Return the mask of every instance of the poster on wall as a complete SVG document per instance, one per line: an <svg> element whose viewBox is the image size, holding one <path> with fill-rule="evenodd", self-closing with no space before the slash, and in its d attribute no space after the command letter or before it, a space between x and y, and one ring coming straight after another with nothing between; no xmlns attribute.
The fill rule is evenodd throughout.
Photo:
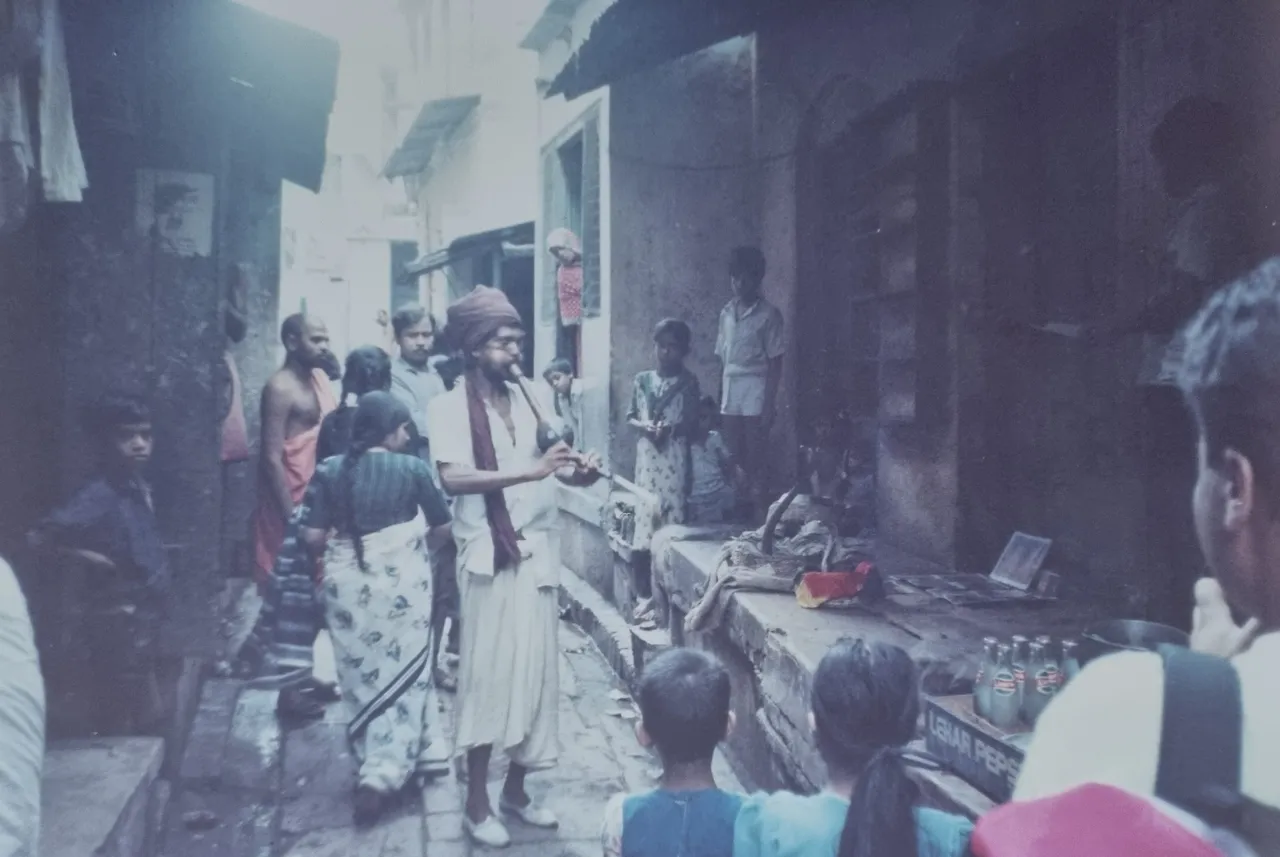
<svg viewBox="0 0 1280 857"><path fill-rule="evenodd" d="M210 175L158 170L139 170L137 174L137 198L136 225L141 236L157 243L164 252L183 257L209 257L212 252L214 223L215 188L214 177Z"/></svg>

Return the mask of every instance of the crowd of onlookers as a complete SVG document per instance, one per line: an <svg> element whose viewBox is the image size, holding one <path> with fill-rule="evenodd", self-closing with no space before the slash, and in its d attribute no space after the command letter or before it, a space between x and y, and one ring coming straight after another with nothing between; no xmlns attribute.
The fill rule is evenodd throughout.
<svg viewBox="0 0 1280 857"><path fill-rule="evenodd" d="M819 795L734 795L718 789L710 771L714 749L732 727L729 673L708 654L683 648L668 652L647 663L637 687L639 740L655 749L664 764L660 787L649 793L614 797L605 808L603 850L624 857L668 855L829 855L873 857L1082 853L1056 833L1072 820L1095 854L1123 853L1103 847L1136 832L1161 847L1144 853L1280 853L1280 740L1272 722L1280 696L1280 424L1280 261L1271 261L1214 295L1188 326L1177 379L1196 430L1197 479L1190 503L1196 535L1214 577L1197 582L1190 648L1206 658L1184 663L1164 652L1109 655L1087 666L1039 718L1011 804L974 823L924 807L910 769L931 763L909 750L919 717L918 675L908 654L894 646L856 641L839 643L817 665L810 694L811 728L827 770L828 782ZM32 531L31 544L100 571L96 604L102 636L93 647L128 684L123 722L146 726L156 690L154 655L149 639L169 576L145 471L152 449L150 416L142 398L114 393L92 407L86 424L100 443L102 472ZM45 703L28 616L10 569L0 565L0 855L34 853ZM712 412L681 363L691 339L687 324L664 321L655 333L657 370L637 378L629 420L640 433L643 457L668 508L716 505L715 492L690 490L690 454L709 441ZM415 397L437 381L391 367L389 358L357 351L348 361L348 383L370 387L355 410L349 400L317 423L317 444L359 454L384 450L413 452L419 411ZM369 513L400 519L378 500L400 491L412 509L439 507L428 523L441 527L449 520L426 457L364 478L385 481L363 493L337 458L321 469L314 507L301 511L302 539L357 507L320 506L329 489L369 498ZM1238 700L1238 720L1188 734L1177 722L1199 723L1205 712L1174 704L1173 663L1194 681L1208 681L1204 704ZM546 375L563 415L574 410L573 375L555 363ZM1105 810L1128 800L1152 811L1130 814L1120 830ZM435 335L428 315L400 317L399 338L421 325ZM1224 773L1199 755L1239 757ZM1188 850L1183 834L1218 851ZM350 566L363 569L367 556L357 547ZM307 334L296 319L285 340ZM447 614L449 605L422 607L433 616ZM1036 831L1055 831L1054 842L1037 841ZM1021 831L1020 852L1008 844ZM1077 814L1093 806L1096 818Z"/></svg>
<svg viewBox="0 0 1280 857"><path fill-rule="evenodd" d="M664 653L646 665L638 685L639 741L656 749L664 764L660 787L649 793L614 797L605 810L603 841L605 854L638 857L678 854L843 857L1035 857L1039 855L1280 855L1280 743L1272 719L1280 709L1280 391L1280 265L1277 259L1212 296L1185 332L1185 352L1178 379L1196 427L1197 482L1191 497L1196 533L1213 575L1196 583L1190 654L1172 651L1112 654L1088 665L1039 718L1011 802L974 823L924 807L909 768L931 763L907 749L917 732L919 680L909 654L894 646L856 641L838 643L818 664L810 694L810 724L829 779L819 795L736 795L718 789L711 773L711 755L732 726L729 673L708 654L683 648Z"/></svg>

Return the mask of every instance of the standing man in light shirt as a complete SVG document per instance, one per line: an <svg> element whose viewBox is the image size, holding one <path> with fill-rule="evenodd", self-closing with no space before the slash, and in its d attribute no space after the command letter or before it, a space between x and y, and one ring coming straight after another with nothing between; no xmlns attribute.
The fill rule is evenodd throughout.
<svg viewBox="0 0 1280 857"><path fill-rule="evenodd" d="M411 451L426 461L434 475L436 468L428 447L426 416L428 404L437 396L446 392L446 386L430 360L439 333L434 317L420 304L408 304L398 309L390 319L398 355L392 362L392 394L408 407L417 433L416 446ZM431 748L427 765L431 774L448 773L448 745L440 728L435 687L451 690L457 685L454 677L438 665L445 619L454 619L449 642L449 651L456 652L458 645L458 588L456 576L456 549L450 540L444 547L431 551L431 562L433 579L432 640L430 668L434 681L428 700L427 729Z"/></svg>
<svg viewBox="0 0 1280 857"><path fill-rule="evenodd" d="M32 626L24 596L10 567L0 559L0 853L6 857L35 857L41 824L41 778L45 745L45 692Z"/></svg>
<svg viewBox="0 0 1280 857"><path fill-rule="evenodd" d="M431 358L439 332L433 317L421 305L411 304L402 307L395 312L391 321L398 353L392 367L392 393L408 406L419 433L425 437L427 404L436 396L447 391L443 380L432 364Z"/></svg>
<svg viewBox="0 0 1280 857"><path fill-rule="evenodd" d="M766 455L765 445L776 414L776 403L785 349L783 316L780 311L763 297L761 289L766 267L765 257L757 247L737 247L730 253L729 274L734 297L720 313L715 351L722 364L721 410L724 434L733 456L746 470L754 502L759 508L767 498L763 497Z"/></svg>
<svg viewBox="0 0 1280 857"><path fill-rule="evenodd" d="M1244 833L1260 854L1280 854L1280 733L1273 727L1280 708L1280 260L1273 260L1214 296L1185 332L1185 352L1178 380L1191 412L1197 437L1197 478L1191 502L1196 534L1215 577L1196 583L1192 648L1232 658L1240 679L1242 715L1242 790L1247 802ZM1061 793L1084 783L1102 783L1145 795L1154 794L1163 710L1164 678L1161 656L1154 653L1119 653L1091 662L1042 714L1020 773L1014 799L1033 799ZM1232 608L1251 618L1241 627L1232 619Z"/></svg>

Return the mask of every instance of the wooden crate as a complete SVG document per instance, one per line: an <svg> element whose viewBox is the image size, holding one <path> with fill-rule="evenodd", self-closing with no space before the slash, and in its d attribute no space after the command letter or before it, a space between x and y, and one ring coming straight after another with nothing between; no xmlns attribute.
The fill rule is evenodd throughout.
<svg viewBox="0 0 1280 857"><path fill-rule="evenodd" d="M1012 732L1005 732L973 713L971 694L967 695L925 698L926 746L929 752L944 762L952 772L998 803L1010 799L1032 729L1025 725Z"/></svg>

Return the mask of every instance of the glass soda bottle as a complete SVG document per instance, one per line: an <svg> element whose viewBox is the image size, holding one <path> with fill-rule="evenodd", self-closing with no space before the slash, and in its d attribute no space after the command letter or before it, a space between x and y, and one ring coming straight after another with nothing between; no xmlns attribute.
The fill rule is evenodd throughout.
<svg viewBox="0 0 1280 857"><path fill-rule="evenodd" d="M1061 687L1066 680L1062 672L1061 646L1048 635L1041 635L1036 638L1036 642L1040 643L1044 648L1044 652L1046 659L1050 659L1058 667L1057 680L1057 689L1061 689Z"/></svg>
<svg viewBox="0 0 1280 857"><path fill-rule="evenodd" d="M1059 689L1061 672L1057 657L1039 641L1031 643L1027 682L1022 712L1025 722L1034 725L1045 708Z"/></svg>
<svg viewBox="0 0 1280 857"><path fill-rule="evenodd" d="M986 637L983 641L983 649L974 683L973 705L975 713L980 717L989 718L991 695L991 681L995 668L999 641L994 637Z"/></svg>
<svg viewBox="0 0 1280 857"><path fill-rule="evenodd" d="M1029 649L1028 637L1021 635L1014 635L1011 639L1011 662L1015 676L1019 706L1023 705L1025 698L1025 690Z"/></svg>
<svg viewBox="0 0 1280 857"><path fill-rule="evenodd" d="M1062 641L1061 661L1063 684L1071 681L1080 670L1080 665L1077 650L1077 641L1070 639Z"/></svg>
<svg viewBox="0 0 1280 857"><path fill-rule="evenodd" d="M1012 648L1005 644L998 644L995 664L990 680L991 692L987 719L998 728L1007 731L1017 728L1020 709L1015 673L1012 661Z"/></svg>

